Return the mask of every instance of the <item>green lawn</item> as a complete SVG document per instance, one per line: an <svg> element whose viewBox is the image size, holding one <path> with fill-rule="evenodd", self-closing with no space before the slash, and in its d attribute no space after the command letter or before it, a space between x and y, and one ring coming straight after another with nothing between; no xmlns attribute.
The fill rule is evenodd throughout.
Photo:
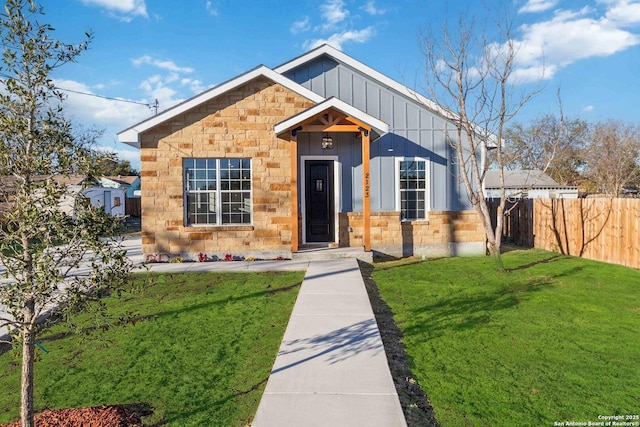
<svg viewBox="0 0 640 427"><path fill-rule="evenodd" d="M188 426L245 426L254 415L275 357L304 273L235 273L165 274L157 276L157 283L145 291L144 295L128 298L109 298L109 311L117 316L131 311L141 316L140 320L125 327L116 327L88 339L77 336L58 338L64 330L58 326L39 340L50 354L39 352L39 359L36 364L36 407L40 409L90 406L106 404L142 404L153 408L155 413L144 420L147 425ZM0 355L0 424L18 418L19 389L19 362L13 352Z"/></svg>
<svg viewBox="0 0 640 427"><path fill-rule="evenodd" d="M624 415L640 413L640 271L612 265L540 251L511 251L503 256L509 272L498 273L491 258L458 258L409 263L405 262L377 264L373 276L382 296L393 310L411 361L414 374L431 401L437 418L443 426L553 426L555 421L598 422L598 415Z"/></svg>

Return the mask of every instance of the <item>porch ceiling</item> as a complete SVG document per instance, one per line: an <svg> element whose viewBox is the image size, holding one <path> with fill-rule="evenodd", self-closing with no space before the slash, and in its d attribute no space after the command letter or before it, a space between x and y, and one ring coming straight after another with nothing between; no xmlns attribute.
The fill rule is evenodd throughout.
<svg viewBox="0 0 640 427"><path fill-rule="evenodd" d="M332 97L282 122L278 123L275 127L276 134L280 135L288 131L307 132L359 132L363 130L371 131L376 134L374 139L388 132L390 127L387 124L364 112L334 97Z"/></svg>

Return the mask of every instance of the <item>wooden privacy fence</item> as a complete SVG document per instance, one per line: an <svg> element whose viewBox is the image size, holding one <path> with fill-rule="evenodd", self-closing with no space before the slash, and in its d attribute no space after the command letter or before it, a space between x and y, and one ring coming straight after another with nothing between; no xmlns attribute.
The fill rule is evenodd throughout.
<svg viewBox="0 0 640 427"><path fill-rule="evenodd" d="M619 199L599 198L597 199L536 199L534 204L533 223L534 242L536 248L544 249L636 268L640 268L640 199Z"/></svg>
<svg viewBox="0 0 640 427"><path fill-rule="evenodd" d="M515 203L507 202L502 241L523 246L543 249L636 268L640 268L640 199L618 198L596 198L592 199L525 199ZM488 202L494 226L496 218L499 201L491 198Z"/></svg>
<svg viewBox="0 0 640 427"><path fill-rule="evenodd" d="M533 216L534 199L524 199L516 202L506 201L504 213L505 212L503 232L502 234L504 242L510 243L522 246L530 247L534 247ZM498 199L488 199L487 201L491 216L493 228L496 224L497 212L500 200Z"/></svg>
<svg viewBox="0 0 640 427"><path fill-rule="evenodd" d="M133 217L141 217L141 198L128 198L127 196L125 203L125 215Z"/></svg>

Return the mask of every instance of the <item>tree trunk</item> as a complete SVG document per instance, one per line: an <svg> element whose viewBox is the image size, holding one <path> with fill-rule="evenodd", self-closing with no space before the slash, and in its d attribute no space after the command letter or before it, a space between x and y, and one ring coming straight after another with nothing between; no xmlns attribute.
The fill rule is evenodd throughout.
<svg viewBox="0 0 640 427"><path fill-rule="evenodd" d="M498 270L501 271L505 271L505 269L501 254L501 241L499 237L492 242L489 242L487 246L488 246L489 253L495 263Z"/></svg>
<svg viewBox="0 0 640 427"><path fill-rule="evenodd" d="M24 323L22 331L23 347L22 355L21 400L21 419L22 427L34 427L34 357L35 335L34 327L35 323L33 318L35 315L34 301L29 301L25 304L24 313Z"/></svg>
<svg viewBox="0 0 640 427"><path fill-rule="evenodd" d="M497 216L496 227L494 228L491 222L491 215L485 199L479 199L475 205L476 211L481 219L487 240L487 249L496 264L498 270L503 271L505 270L501 254L501 243L503 224L502 211L503 213L503 203L498 207Z"/></svg>

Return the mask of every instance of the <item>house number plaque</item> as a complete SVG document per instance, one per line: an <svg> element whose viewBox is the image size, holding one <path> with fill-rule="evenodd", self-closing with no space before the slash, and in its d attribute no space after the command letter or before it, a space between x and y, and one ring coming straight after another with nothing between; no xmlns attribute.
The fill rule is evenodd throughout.
<svg viewBox="0 0 640 427"><path fill-rule="evenodd" d="M370 175L371 174L367 173L365 175L365 193L364 197L367 198L371 197L370 196Z"/></svg>

